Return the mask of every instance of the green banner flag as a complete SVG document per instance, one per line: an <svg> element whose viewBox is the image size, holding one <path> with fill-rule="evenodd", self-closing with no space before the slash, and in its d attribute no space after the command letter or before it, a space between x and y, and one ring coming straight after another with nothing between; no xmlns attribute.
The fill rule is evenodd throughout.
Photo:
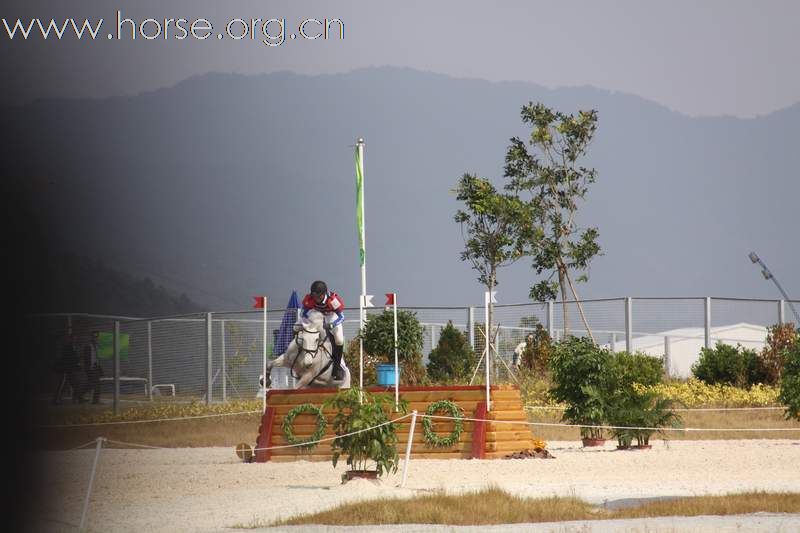
<svg viewBox="0 0 800 533"><path fill-rule="evenodd" d="M97 355L98 359L104 359L113 360L114 355L113 346L113 333L105 332L98 332L98 338ZM120 361L128 361L130 337L129 334L120 333Z"/></svg>
<svg viewBox="0 0 800 533"><path fill-rule="evenodd" d="M365 262L365 252L363 218L363 163L358 144L355 149L356 184L356 216L359 245L360 266L363 266Z"/></svg>

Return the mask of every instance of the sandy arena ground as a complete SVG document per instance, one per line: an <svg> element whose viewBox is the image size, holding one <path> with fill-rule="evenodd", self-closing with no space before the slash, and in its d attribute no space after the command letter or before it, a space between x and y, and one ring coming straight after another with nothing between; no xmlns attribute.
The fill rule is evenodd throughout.
<svg viewBox="0 0 800 533"><path fill-rule="evenodd" d="M407 497L433 490L468 491L491 485L525 496L574 495L596 504L618 505L629 499L715 494L753 490L800 492L800 440L746 440L738 441L655 441L650 451L617 451L611 442L604 448L581 448L579 442L553 442L548 446L556 459L492 460L411 460L405 489L399 488L402 470L378 483L360 480L341 485L342 464L334 470L330 463L311 462L243 464L231 448L207 448L151 450L103 449L89 509L88 530L109 532L126 531L221 531L237 526L250 526L297 514L318 511L344 502L381 497ZM40 453L36 456L43 478L36 496L34 531L75 531L79 522L95 450ZM715 532L747 530L770 531L800 531L800 515L777 516L753 515L746 518L665 519L633 523L555 524L512 528L517 530L558 531L678 531L704 529ZM315 527L313 531L340 531L345 528ZM401 526L404 533L421 530L418 526ZM451 526L437 529L451 532Z"/></svg>

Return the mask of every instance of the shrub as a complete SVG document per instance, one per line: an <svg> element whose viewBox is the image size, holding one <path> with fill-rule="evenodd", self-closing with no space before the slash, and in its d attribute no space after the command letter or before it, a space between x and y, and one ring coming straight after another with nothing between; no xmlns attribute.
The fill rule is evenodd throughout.
<svg viewBox="0 0 800 533"><path fill-rule="evenodd" d="M400 380L401 385L427 385L430 381L428 377L422 354L418 352L404 358L404 360L399 362L401 375Z"/></svg>
<svg viewBox="0 0 800 533"><path fill-rule="evenodd" d="M639 353L616 352L611 354L607 371L608 387L612 389L617 388L630 388L634 383L649 387L662 382L664 371L663 361L661 358Z"/></svg>
<svg viewBox="0 0 800 533"><path fill-rule="evenodd" d="M798 332L792 323L785 323L771 326L768 330L766 345L759 355L759 363L764 375L764 383L773 384L779 383L781 379L782 370L786 362L787 352L799 339Z"/></svg>
<svg viewBox="0 0 800 533"><path fill-rule="evenodd" d="M540 374L548 372L549 362L552 352L552 341L548 332L541 324L535 324L534 339L532 345L524 350L522 357L521 366L530 369L534 372Z"/></svg>
<svg viewBox="0 0 800 533"><path fill-rule="evenodd" d="M394 355L394 317L393 312L385 311L381 314L369 317L360 335L364 344L364 350L372 355L393 361ZM421 353L423 344L423 329L416 317L416 313L400 310L397 314L398 348L398 357L401 361L408 357Z"/></svg>
<svg viewBox="0 0 800 533"><path fill-rule="evenodd" d="M347 365L351 372L351 383L353 387L358 386L359 380L360 349L358 336L349 342L343 356ZM377 364L385 363L388 359L384 357L379 357L369 354L364 350L364 384L367 385L377 383Z"/></svg>
<svg viewBox="0 0 800 533"><path fill-rule="evenodd" d="M464 379L469 375L474 357L474 354L468 340L464 334L453 326L452 322L448 322L442 331L436 347L430 353L427 368L430 379L442 381Z"/></svg>
<svg viewBox="0 0 800 533"><path fill-rule="evenodd" d="M691 377L688 381L673 381L656 385L651 388L666 397L677 401L689 408L706 407L758 407L775 406L779 404L779 388L767 385L757 384L747 389L721 384L711 385Z"/></svg>
<svg viewBox="0 0 800 533"><path fill-rule="evenodd" d="M709 384L726 384L740 386L752 385L763 381L764 376L760 366L758 356L754 350L744 348L740 345L732 346L718 341L714 348L702 348L699 359L692 367L692 373L699 379Z"/></svg>
<svg viewBox="0 0 800 533"><path fill-rule="evenodd" d="M783 368L779 399L786 407L785 415L787 419L792 418L800 420L800 339L796 339L792 345L784 351L785 364Z"/></svg>
<svg viewBox="0 0 800 533"><path fill-rule="evenodd" d="M373 384L377 383L377 364L394 362L394 314L388 310L368 318L360 335L350 342L345 358L349 368L354 369L354 375L357 376L359 360L359 339L363 339L364 361L364 384ZM408 385L423 384L426 378L425 368L422 362L423 330L414 313L407 311L398 311L398 354L401 384Z"/></svg>
<svg viewBox="0 0 800 533"><path fill-rule="evenodd" d="M562 418L574 424L602 425L605 418L603 404L596 395L591 394L591 387L602 388L605 377L604 372L608 366L611 355L609 351L598 347L590 339L571 337L567 337L564 341L555 344L550 362L553 386L549 392L554 399L567 405ZM581 427L581 437L603 438L603 431L599 428Z"/></svg>

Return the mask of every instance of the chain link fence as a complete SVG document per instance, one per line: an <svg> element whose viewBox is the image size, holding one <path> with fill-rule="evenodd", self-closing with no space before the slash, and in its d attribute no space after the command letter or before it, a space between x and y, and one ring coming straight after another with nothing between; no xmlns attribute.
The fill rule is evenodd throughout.
<svg viewBox="0 0 800 533"><path fill-rule="evenodd" d="M300 314L298 310L275 309L266 311L217 312L178 316L147 318L77 314L30 315L24 333L25 358L40 379L36 392L45 399L55 391L55 365L68 333L73 335L73 341L80 355L96 331L108 343L116 336L118 348L99 350L98 357L104 373L100 384L103 401L172 401L201 401L209 403L254 398L259 394L265 344L268 358L277 357L275 347L281 323L288 312L292 321ZM768 327L780 322L793 322L787 301L697 297L689 298L615 298L563 303L559 302L494 305L493 322L498 356L497 371L511 365L514 348L540 324L557 341L566 335L593 336L596 343L615 351L637 351L664 358L668 372L677 377L688 377L701 349L719 342L756 349L764 347ZM411 307L402 309L414 313L424 330L423 356L425 363L448 322L464 333L475 350L475 368L479 376L484 340L485 311L483 307ZM287 369L275 368L271 375L273 388L293 388L296 382ZM352 339L358 334L357 312L350 310L344 324L345 339ZM367 317L384 312L382 308L367 309Z"/></svg>

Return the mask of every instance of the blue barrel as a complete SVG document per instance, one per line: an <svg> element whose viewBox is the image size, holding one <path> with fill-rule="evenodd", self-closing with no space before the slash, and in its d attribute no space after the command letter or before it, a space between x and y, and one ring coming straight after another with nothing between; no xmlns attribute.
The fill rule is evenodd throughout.
<svg viewBox="0 0 800 533"><path fill-rule="evenodd" d="M377 367L377 373L378 385L391 386L395 384L395 368L393 364L378 364Z"/></svg>

